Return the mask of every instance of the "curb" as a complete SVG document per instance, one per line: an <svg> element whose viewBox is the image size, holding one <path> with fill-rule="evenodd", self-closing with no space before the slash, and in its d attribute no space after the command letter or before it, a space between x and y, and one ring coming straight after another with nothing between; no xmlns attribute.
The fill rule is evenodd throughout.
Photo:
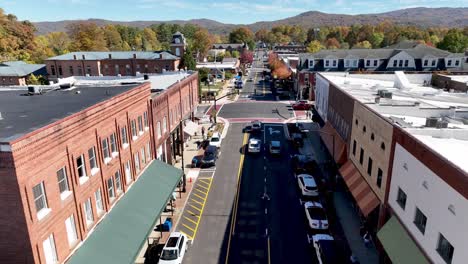
<svg viewBox="0 0 468 264"><path fill-rule="evenodd" d="M228 120L221 117L217 117L218 121L219 119L223 124L224 122L224 128L222 133L221 134L221 138L224 139L226 137L228 129L230 124Z"/></svg>

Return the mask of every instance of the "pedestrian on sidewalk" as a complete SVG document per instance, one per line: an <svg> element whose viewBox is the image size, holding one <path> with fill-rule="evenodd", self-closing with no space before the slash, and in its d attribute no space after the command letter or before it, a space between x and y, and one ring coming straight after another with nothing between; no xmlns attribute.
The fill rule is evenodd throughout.
<svg viewBox="0 0 468 264"><path fill-rule="evenodd" d="M205 137L205 129L202 125L201 134L202 132L202 138L204 141Z"/></svg>

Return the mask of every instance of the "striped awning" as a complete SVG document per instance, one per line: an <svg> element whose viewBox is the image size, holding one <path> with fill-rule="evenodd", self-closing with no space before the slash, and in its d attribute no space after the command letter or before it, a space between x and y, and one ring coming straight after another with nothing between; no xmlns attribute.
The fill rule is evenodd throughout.
<svg viewBox="0 0 468 264"><path fill-rule="evenodd" d="M355 166L351 160L348 160L340 169L340 173L345 181L348 188L352 194L356 201L364 216L368 216L380 203L378 198L369 186Z"/></svg>

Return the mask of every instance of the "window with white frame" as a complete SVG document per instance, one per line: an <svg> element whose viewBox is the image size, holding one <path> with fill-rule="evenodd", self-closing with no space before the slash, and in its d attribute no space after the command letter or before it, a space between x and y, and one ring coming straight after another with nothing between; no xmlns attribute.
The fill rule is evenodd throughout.
<svg viewBox="0 0 468 264"><path fill-rule="evenodd" d="M167 131L167 120L166 116L164 116L163 121L163 132L166 133Z"/></svg>
<svg viewBox="0 0 468 264"><path fill-rule="evenodd" d="M96 192L94 194L96 202L96 207L98 215L104 212L104 208L102 198L101 190L99 187Z"/></svg>
<svg viewBox="0 0 468 264"><path fill-rule="evenodd" d="M403 67L403 60L399 60L398 67Z"/></svg>
<svg viewBox="0 0 468 264"><path fill-rule="evenodd" d="M373 60L373 66L376 67L378 66L378 60Z"/></svg>
<svg viewBox="0 0 468 264"><path fill-rule="evenodd" d="M45 259L45 263L48 264L53 264L58 263L58 258L56 250L54 238L53 234L50 234L47 239L43 241L43 248Z"/></svg>
<svg viewBox="0 0 468 264"><path fill-rule="evenodd" d="M434 66L432 67L436 66L437 59L433 59L431 63L431 66Z"/></svg>
<svg viewBox="0 0 468 264"><path fill-rule="evenodd" d="M459 66L460 64L460 60L455 60L455 66Z"/></svg>
<svg viewBox="0 0 468 264"><path fill-rule="evenodd" d="M308 61L309 65L309 68L313 68L314 66L314 60L313 59L309 59Z"/></svg>
<svg viewBox="0 0 468 264"><path fill-rule="evenodd" d="M110 148L112 153L112 157L113 156L115 157L118 153L117 145L116 140L116 134L114 133L113 132L110 136Z"/></svg>
<svg viewBox="0 0 468 264"><path fill-rule="evenodd" d="M95 147L93 146L88 150L88 154L89 160L91 171L91 175L94 175L98 169L98 166L96 156Z"/></svg>
<svg viewBox="0 0 468 264"><path fill-rule="evenodd" d="M65 223L69 245L70 247L74 245L77 242L78 238L75 221L73 213L69 218L66 219Z"/></svg>
<svg viewBox="0 0 468 264"><path fill-rule="evenodd" d="M126 182L127 184L131 182L132 181L131 168L131 164L129 159L125 164L125 172Z"/></svg>
<svg viewBox="0 0 468 264"><path fill-rule="evenodd" d="M146 160L148 163L151 159L150 143L149 141L146 145Z"/></svg>
<svg viewBox="0 0 468 264"><path fill-rule="evenodd" d="M147 112L145 111L143 114L143 118L145 130L146 129L149 127L148 116Z"/></svg>
<svg viewBox="0 0 468 264"><path fill-rule="evenodd" d="M329 67L330 63L330 61L329 60L325 60L325 67Z"/></svg>
<svg viewBox="0 0 468 264"><path fill-rule="evenodd" d="M107 164L112 158L111 159L111 154L110 152L108 138L106 138L102 140L102 146L104 162Z"/></svg>
<svg viewBox="0 0 468 264"><path fill-rule="evenodd" d="M141 154L141 160L142 164L146 164L146 161L145 148L143 148L140 150Z"/></svg>
<svg viewBox="0 0 468 264"><path fill-rule="evenodd" d="M36 210L36 211L38 214L39 215L44 211L48 209L47 201L45 192L44 183L45 182L40 182L40 183L33 187L33 193Z"/></svg>
<svg viewBox="0 0 468 264"><path fill-rule="evenodd" d="M131 130L133 139L136 139L138 135L138 133L136 125L136 120L131 120Z"/></svg>
<svg viewBox="0 0 468 264"><path fill-rule="evenodd" d="M408 67L409 63L409 60L405 60L404 62L404 66L407 67Z"/></svg>
<svg viewBox="0 0 468 264"><path fill-rule="evenodd" d="M333 67L337 67L337 60L332 60L332 65Z"/></svg>
<svg viewBox="0 0 468 264"><path fill-rule="evenodd" d="M137 151L134 155L135 167L136 173L139 173L140 171L139 155L139 154Z"/></svg>
<svg viewBox="0 0 468 264"><path fill-rule="evenodd" d="M126 126L122 126L124 127L121 127L121 134L122 146L125 148L128 144L128 138Z"/></svg>
<svg viewBox="0 0 468 264"><path fill-rule="evenodd" d="M450 66L448 67L452 66L452 60L450 59L448 60L447 61L447 66Z"/></svg>
<svg viewBox="0 0 468 264"><path fill-rule="evenodd" d="M366 66L369 67L370 65L370 60L366 60Z"/></svg>
<svg viewBox="0 0 468 264"><path fill-rule="evenodd" d="M62 167L61 169L56 172L59 189L62 200L66 198L71 192L70 191L67 175L66 171L66 167Z"/></svg>
<svg viewBox="0 0 468 264"><path fill-rule="evenodd" d="M112 201L113 201L115 197L114 184L113 179L112 177L107 180L107 185L109 200Z"/></svg>
<svg viewBox="0 0 468 264"><path fill-rule="evenodd" d="M88 227L93 224L94 220L93 213L92 209L91 198L89 198L84 202L83 206L85 218L86 223L87 227Z"/></svg>
<svg viewBox="0 0 468 264"><path fill-rule="evenodd" d="M77 171L78 173L80 184L81 184L87 181L88 177L87 176L86 170L85 163L84 155L82 153L76 160Z"/></svg>
<svg viewBox="0 0 468 264"><path fill-rule="evenodd" d="M139 116L138 119L138 123L139 133L142 134L143 132L143 121L142 116Z"/></svg>
<svg viewBox="0 0 468 264"><path fill-rule="evenodd" d="M115 185L117 193L121 193L122 192L121 175L120 170L118 170L115 174Z"/></svg>
<svg viewBox="0 0 468 264"><path fill-rule="evenodd" d="M159 120L157 123L157 137L158 139L161 138L162 134L161 127L161 123Z"/></svg>

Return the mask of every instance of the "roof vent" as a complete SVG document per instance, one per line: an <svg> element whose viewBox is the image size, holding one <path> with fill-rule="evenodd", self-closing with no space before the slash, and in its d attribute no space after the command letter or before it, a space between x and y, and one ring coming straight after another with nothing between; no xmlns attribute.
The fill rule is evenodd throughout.
<svg viewBox="0 0 468 264"><path fill-rule="evenodd" d="M435 117L429 117L427 118L426 119L426 127L436 127L438 122L439 118Z"/></svg>
<svg viewBox="0 0 468 264"><path fill-rule="evenodd" d="M385 89L379 89L378 91L377 89L377 93L381 98L383 93L389 91ZM376 88L379 86L377 85L373 86Z"/></svg>
<svg viewBox="0 0 468 264"><path fill-rule="evenodd" d="M112 59L112 54L110 52L108 55L109 60L110 59Z"/></svg>
<svg viewBox="0 0 468 264"><path fill-rule="evenodd" d="M86 59L84 54L82 54L82 59L85 60Z"/></svg>
<svg viewBox="0 0 468 264"><path fill-rule="evenodd" d="M414 106L418 106L419 107L420 106L420 102L414 102Z"/></svg>

